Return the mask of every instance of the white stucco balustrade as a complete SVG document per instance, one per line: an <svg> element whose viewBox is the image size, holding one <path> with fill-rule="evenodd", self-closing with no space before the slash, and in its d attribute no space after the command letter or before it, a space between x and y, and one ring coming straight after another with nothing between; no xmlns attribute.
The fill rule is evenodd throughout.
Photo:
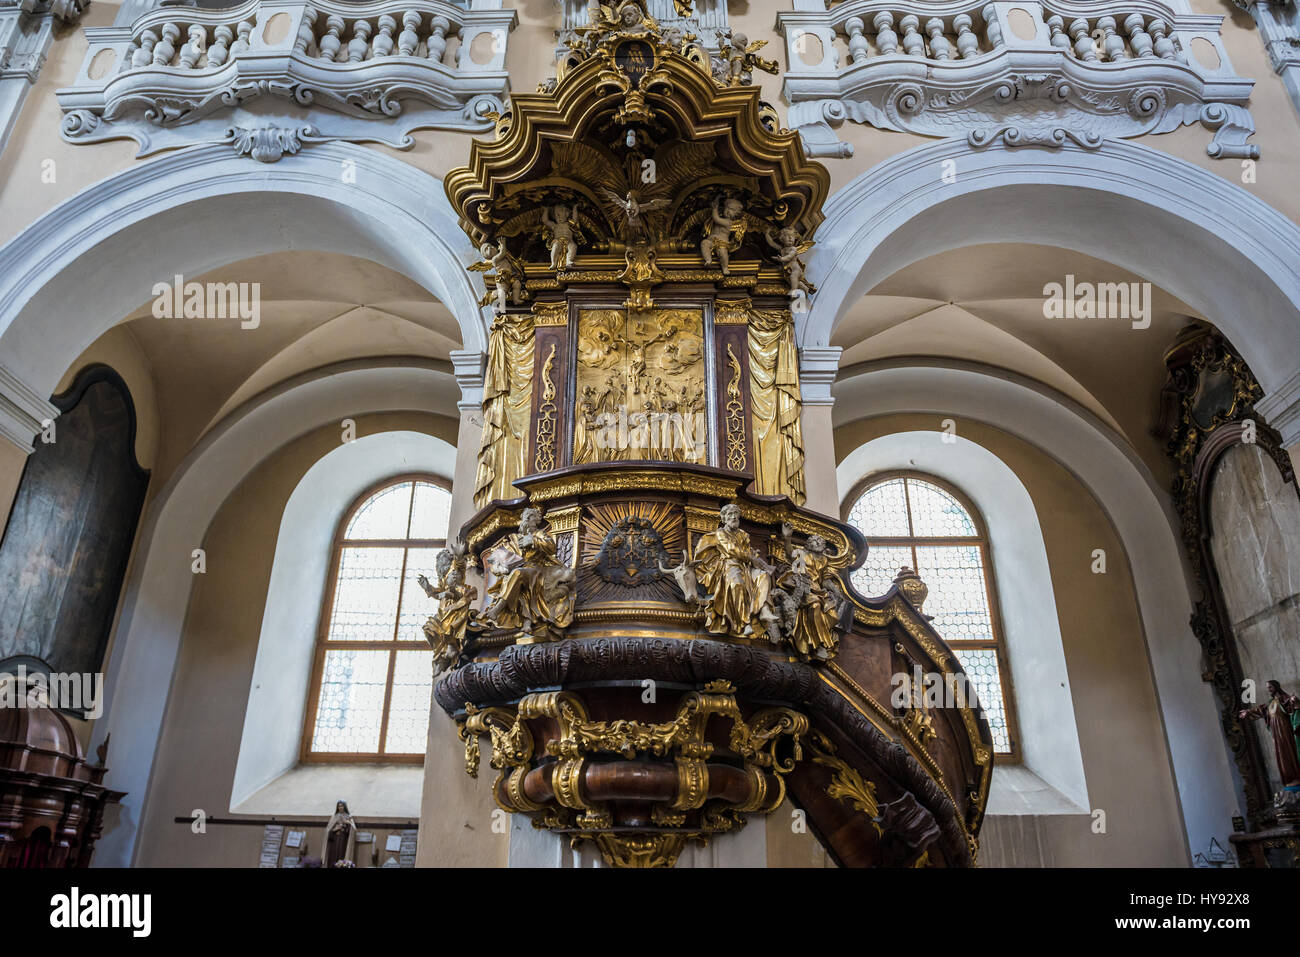
<svg viewBox="0 0 1300 957"><path fill-rule="evenodd" d="M784 31L790 68L784 81L791 127L799 129L812 155L849 156L853 148L833 132L844 120L930 136L965 136L975 148L999 141L1011 146L1062 147L1067 141L1094 149L1104 140L1167 132L1198 121L1216 134L1207 151L1213 157L1258 157L1258 148L1245 142L1255 129L1246 107L1254 81L1235 75L1219 35L1222 18L1148 0L1023 2L1012 0L924 3L893 0L861 0L829 6L820 0L798 0L795 11L778 14L778 26Z"/></svg>
<svg viewBox="0 0 1300 957"><path fill-rule="evenodd" d="M251 0L223 9L163 6L140 15L131 25L86 29L89 46L75 84L56 93L65 115L62 133L72 143L131 138L140 145L140 155L196 143L228 142L239 152L270 163L315 141L381 142L399 149L413 145L411 131L423 129L487 130L508 97L507 45L517 14L490 0L466 8L437 0L383 0L360 4L323 0L309 4L296 0Z"/></svg>

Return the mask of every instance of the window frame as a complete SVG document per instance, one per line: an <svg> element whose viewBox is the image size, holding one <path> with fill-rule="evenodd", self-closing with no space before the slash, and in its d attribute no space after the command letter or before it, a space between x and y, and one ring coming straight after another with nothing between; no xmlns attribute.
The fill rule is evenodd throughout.
<svg viewBox="0 0 1300 957"><path fill-rule="evenodd" d="M1015 701L1013 677L1007 656L1007 644L998 597L998 590L987 525L981 512L964 492L946 480L932 474L913 469L896 469L868 474L857 482L841 502L841 520L853 526L850 516L859 499L871 489L895 479L908 479L932 485L951 495L966 512L975 530L975 536L872 536L860 529L869 549L874 546L911 548L912 568L918 572L916 547L973 546L978 548L982 564L992 640L962 640L939 635L950 648L993 648L997 658L1010 750L1005 752L994 751L994 763L1019 764L1023 759ZM913 530L910 495L904 482L909 532Z"/></svg>
<svg viewBox="0 0 1300 957"><path fill-rule="evenodd" d="M401 618L401 604L407 584L407 562L411 548L445 548L447 539L345 539L345 533L353 518L364 505L385 489L412 482L434 485L452 494L451 484L445 478L430 473L410 472L385 478L367 488L354 499L338 522L333 536L328 576L319 612L308 693L306 715L303 725L299 757L302 763L423 764L426 753L399 753L387 754L382 751L387 733L397 651L430 650L426 640L402 640L398 636ZM326 652L332 650L390 650L378 744L377 752L314 752L311 748L317 721ZM402 574L393 639L389 641L330 641L328 635L332 610L336 594L343 547L359 544L363 547L399 547L403 549ZM411 514L408 508L408 530Z"/></svg>

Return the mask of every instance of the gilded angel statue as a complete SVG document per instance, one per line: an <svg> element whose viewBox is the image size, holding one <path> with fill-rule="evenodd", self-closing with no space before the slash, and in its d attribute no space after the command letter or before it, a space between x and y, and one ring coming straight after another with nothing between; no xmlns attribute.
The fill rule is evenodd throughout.
<svg viewBox="0 0 1300 957"><path fill-rule="evenodd" d="M767 242L776 252L776 258L784 268L787 281L788 295L793 302L803 302L806 306L807 296L815 292L815 287L806 279L805 266L799 256L813 246L813 240L801 240L800 233L793 227L787 226L777 230L768 229L765 234Z"/></svg>
<svg viewBox="0 0 1300 957"><path fill-rule="evenodd" d="M740 86L752 83L752 71L756 68L774 75L778 72L779 66L775 61L765 59L757 55L757 51L767 44L766 40L749 41L745 33L728 31L716 31L722 64L715 74L716 78L726 86Z"/></svg>
<svg viewBox="0 0 1300 957"><path fill-rule="evenodd" d="M744 205L737 197L728 196L724 198L715 198L710 211L711 219L706 224L700 246L701 255L706 266L711 266L716 253L723 275L729 275L729 253L739 246L745 230Z"/></svg>
<svg viewBox="0 0 1300 957"><path fill-rule="evenodd" d="M523 269L519 262L509 251L504 238L495 246L490 242L483 242L479 251L483 259L469 266L469 271L485 272L485 281L492 285L492 290L480 301L480 305L494 303L498 312L505 312L509 304L521 305L526 299L523 283Z"/></svg>
<svg viewBox="0 0 1300 957"><path fill-rule="evenodd" d="M541 222L545 228L547 241L550 251L550 265L553 270L569 269L573 267L581 236L571 207L562 203L542 210Z"/></svg>

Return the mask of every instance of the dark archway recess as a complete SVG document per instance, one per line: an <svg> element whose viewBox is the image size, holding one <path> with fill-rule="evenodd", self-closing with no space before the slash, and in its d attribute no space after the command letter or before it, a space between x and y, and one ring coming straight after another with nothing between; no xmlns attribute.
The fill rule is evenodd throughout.
<svg viewBox="0 0 1300 957"><path fill-rule="evenodd" d="M132 398L122 378L108 366L95 363L80 371L69 389L51 400L61 413L54 424L53 442L38 436L26 465L0 545L0 658L27 654L46 663L53 673L94 673L102 670L105 651L149 479L135 456L136 415Z"/></svg>

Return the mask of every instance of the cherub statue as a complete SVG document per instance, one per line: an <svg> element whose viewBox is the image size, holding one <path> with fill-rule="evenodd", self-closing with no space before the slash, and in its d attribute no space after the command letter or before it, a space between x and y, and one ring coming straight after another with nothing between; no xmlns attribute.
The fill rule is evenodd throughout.
<svg viewBox="0 0 1300 957"><path fill-rule="evenodd" d="M728 31L716 31L722 63L720 68L715 75L724 85L733 87L752 83L752 72L755 67L775 76L779 68L777 62L757 56L757 51L767 44L767 40L758 40L750 43L745 33Z"/></svg>
<svg viewBox="0 0 1300 957"><path fill-rule="evenodd" d="M435 565L438 581L437 587L433 587L426 576L420 574L416 580L427 596L439 602L437 610L423 625L423 631L433 650L433 666L435 675L454 666L459 659L466 643L466 633L474 616L473 605L478 595L477 588L466 582L466 562L464 544L458 543L439 552Z"/></svg>
<svg viewBox="0 0 1300 957"><path fill-rule="evenodd" d="M789 564L777 574L774 593L778 592L782 632L802 657L826 660L835 652L838 644L837 630L841 605L837 579L832 569L825 539L821 535L811 534L803 546L794 544L792 529L787 523L781 527L782 543Z"/></svg>
<svg viewBox="0 0 1300 957"><path fill-rule="evenodd" d="M626 237L629 241L645 238L645 225L641 217L642 213L650 212L669 206L670 202L664 196L642 201L636 190L629 190L625 197L621 197L611 189L602 186L601 192L610 203L622 212L626 225Z"/></svg>
<svg viewBox="0 0 1300 957"><path fill-rule="evenodd" d="M698 539L692 565L698 585L708 596L704 603L705 627L710 633L742 638L760 636L768 631L767 622L776 617L769 601L772 584L772 569L755 553L747 532L740 528L740 508L734 503L729 503L720 510L719 528Z"/></svg>
<svg viewBox="0 0 1300 957"><path fill-rule="evenodd" d="M485 273L485 281L493 283L493 290L484 296L479 305L486 305L494 302L498 312L505 312L509 304L521 305L526 297L523 285L523 269L508 249L504 238L495 246L490 242L483 242L479 251L484 260L468 266L469 270Z"/></svg>
<svg viewBox="0 0 1300 957"><path fill-rule="evenodd" d="M483 614L484 618L503 628L520 628L521 637L530 640L555 638L572 623L576 588L576 572L558 561L556 541L544 530L540 510L530 507L522 512L517 534L510 536L503 549L496 550L490 558L490 568L497 577L489 589L491 600Z"/></svg>
<svg viewBox="0 0 1300 957"><path fill-rule="evenodd" d="M776 257L785 269L789 296L793 303L801 302L806 306L807 296L816 291L815 287L805 279L805 265L799 257L814 245L811 240L801 241L799 232L793 227L787 226L777 230L768 229L765 234L767 241L777 253Z"/></svg>
<svg viewBox="0 0 1300 957"><path fill-rule="evenodd" d="M543 209L541 221L547 232L547 242L549 243L551 269L558 270L572 268L576 255L580 235L571 207L563 203Z"/></svg>
<svg viewBox="0 0 1300 957"><path fill-rule="evenodd" d="M743 229L744 204L735 197L729 196L714 200L711 211L711 222L706 225L703 239L700 244L701 255L706 266L712 265L714 253L717 254L723 275L729 275L729 254L732 248L732 230Z"/></svg>

